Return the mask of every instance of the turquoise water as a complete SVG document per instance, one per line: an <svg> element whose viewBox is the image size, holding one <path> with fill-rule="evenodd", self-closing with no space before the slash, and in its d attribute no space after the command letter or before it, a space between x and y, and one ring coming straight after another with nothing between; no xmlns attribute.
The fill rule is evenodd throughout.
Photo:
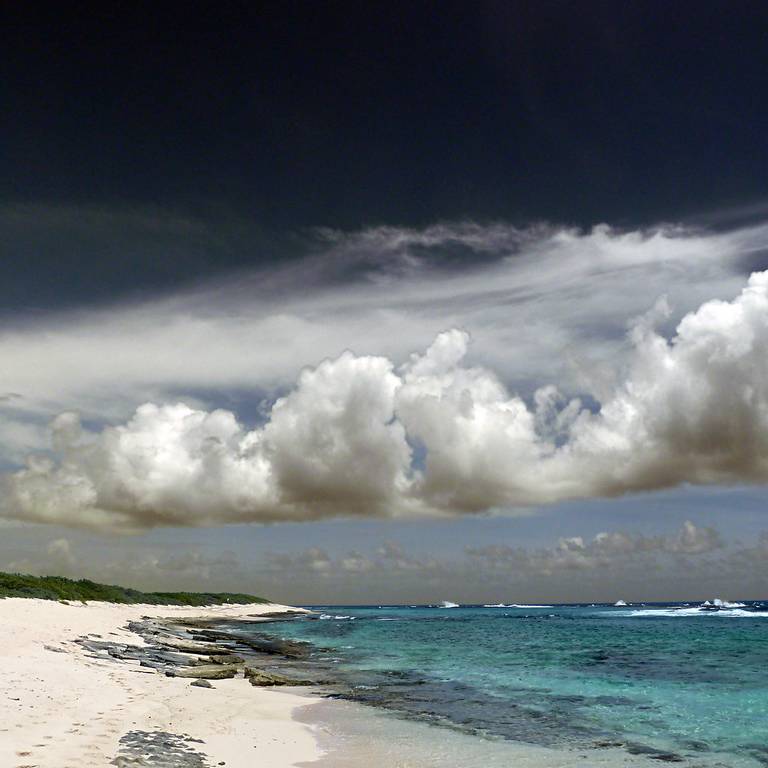
<svg viewBox="0 0 768 768"><path fill-rule="evenodd" d="M600 749L620 745L626 752L659 760L739 766L768 765L768 604L753 603L712 612L694 605L497 607L316 607L317 617L270 625L274 633L314 644L313 663L333 670L334 677L342 681L341 696L491 738L556 748Z"/></svg>

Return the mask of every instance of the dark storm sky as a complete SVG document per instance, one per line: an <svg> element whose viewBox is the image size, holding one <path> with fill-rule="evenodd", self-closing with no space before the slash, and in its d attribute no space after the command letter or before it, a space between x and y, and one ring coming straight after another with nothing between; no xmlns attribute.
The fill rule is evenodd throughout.
<svg viewBox="0 0 768 768"><path fill-rule="evenodd" d="M764 198L768 168L768 6L761 3L679 2L284 3L159 4L111 3L54 12L20 4L3 8L0 44L0 199L3 237L0 246L0 298L5 306L41 308L164 288L175 283L290 255L302 247L295 235L312 226L358 228L374 224L423 225L442 219L501 219L522 224L539 219L587 226L599 221L631 227L749 203Z"/></svg>
<svg viewBox="0 0 768 768"><path fill-rule="evenodd" d="M554 429L578 396L589 413L638 392L633 370L655 383L675 369L682 399L671 409L652 392L636 403L649 419L735 413L739 426L764 424L762 400L745 417L737 392L762 392L763 349L749 347L759 329L762 277L745 289L750 271L768 268L768 4L753 2L508 2L68 3L53 11L39 3L5 3L0 10L0 488L22 490L0 494L0 570L59 573L145 587L248 590L288 601L527 601L759 596L768 591L768 535L764 522L764 488L747 471L724 476L723 486L702 485L698 463L668 486L604 500L594 478L614 460L612 443L572 480L584 493L539 506L511 493L472 516L412 519L400 486L378 476L410 450L375 461L354 490L392 491L397 514L351 520L336 484L380 445L360 425L379 426L367 411L335 434L340 446L363 444L327 476L330 520L315 520L312 505L290 522L231 526L229 500L253 490L247 519L261 523L259 484L200 466L194 420L233 432L231 465L257 472L238 452L268 422L279 459L326 456L272 420L274 399L289 393L298 423L325 435L325 402L345 402L349 382L380 394L413 355L445 362L463 344L456 376L480 377L496 411L478 434L471 490L479 494L528 482L540 465L508 459L522 440L493 449L499 413L543 414L538 431ZM680 365L654 367L626 330L661 323L656 345ZM722 344L734 366L722 376L686 352L698 342ZM453 457L450 441L404 462L405 473L426 471L429 455ZM325 359L335 372L326 391L313 389L311 370ZM666 340L686 317L689 341ZM635 434L623 421L609 433L620 441ZM464 430L462 417L447 414L439 426ZM122 515L140 533L116 537ZM135 489L117 504L108 493L115 486ZM732 449L768 444L739 435ZM386 372L361 378L345 368ZM386 412L380 427L397 432Z"/></svg>

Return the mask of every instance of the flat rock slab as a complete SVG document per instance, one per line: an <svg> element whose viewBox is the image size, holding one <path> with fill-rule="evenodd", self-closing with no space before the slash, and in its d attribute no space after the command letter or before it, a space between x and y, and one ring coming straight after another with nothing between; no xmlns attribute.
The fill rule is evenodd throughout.
<svg viewBox="0 0 768 768"><path fill-rule="evenodd" d="M155 643L164 647L185 653L198 654L219 654L222 650L220 646L214 643L200 642L167 636L159 637L154 638Z"/></svg>
<svg viewBox="0 0 768 768"><path fill-rule="evenodd" d="M193 634L196 640L211 641L227 641L236 643L260 653L283 656L287 658L299 659L307 657L310 652L310 646L306 643L282 639L275 639L256 634L243 635L239 633L216 630L201 630ZM219 647L219 653L223 650Z"/></svg>
<svg viewBox="0 0 768 768"><path fill-rule="evenodd" d="M244 671L245 677L249 680L252 685L257 686L269 687L274 686L303 686L314 685L311 681L295 679L251 667L245 667Z"/></svg>
<svg viewBox="0 0 768 768"><path fill-rule="evenodd" d="M166 670L165 675L171 677L193 678L200 679L226 679L235 677L239 671L240 667L234 666L212 665L200 665L188 667L179 667L174 669Z"/></svg>

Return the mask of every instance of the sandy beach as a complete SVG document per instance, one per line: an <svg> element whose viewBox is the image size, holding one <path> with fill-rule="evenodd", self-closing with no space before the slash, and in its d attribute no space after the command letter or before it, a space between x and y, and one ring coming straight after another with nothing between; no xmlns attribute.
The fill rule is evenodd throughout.
<svg viewBox="0 0 768 768"><path fill-rule="evenodd" d="M168 677L139 667L138 662L95 659L74 641L83 636L139 645L144 641L126 628L127 622L145 617L162 618L200 617L241 618L289 609L285 606L272 604L204 607L63 603L43 600L8 598L0 601L0 765L4 768L92 768L112 765L125 766L138 764L125 754L132 740L161 746L168 756L168 766L226 765L230 768L249 768L255 764L279 768L310 762L321 756L312 727L293 719L299 709L317 700L296 693L251 687L242 679L215 680L211 689L191 686L189 679Z"/></svg>

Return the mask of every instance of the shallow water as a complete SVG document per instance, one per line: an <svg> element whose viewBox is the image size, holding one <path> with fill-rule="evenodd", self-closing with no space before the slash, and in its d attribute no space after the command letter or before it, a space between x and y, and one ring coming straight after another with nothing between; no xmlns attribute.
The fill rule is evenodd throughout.
<svg viewBox="0 0 768 768"><path fill-rule="evenodd" d="M610 768L653 768L659 764L643 756L634 756L617 747L607 747L592 750L539 747L517 742L483 738L450 728L404 719L392 711L367 707L352 702L335 700L308 707L298 713L298 719L312 726L325 753L322 759L306 764L306 768L418 768L527 768ZM709 763L697 762L698 768L703 768Z"/></svg>
<svg viewBox="0 0 768 768"><path fill-rule="evenodd" d="M653 760L746 767L768 765L768 604L753 603L709 613L694 605L494 607L319 607L320 617L270 625L270 630L284 637L309 641L317 650L313 663L333 669L344 697L457 731L486 737L485 745L505 743L591 756L593 762L605 760L606 750Z"/></svg>

